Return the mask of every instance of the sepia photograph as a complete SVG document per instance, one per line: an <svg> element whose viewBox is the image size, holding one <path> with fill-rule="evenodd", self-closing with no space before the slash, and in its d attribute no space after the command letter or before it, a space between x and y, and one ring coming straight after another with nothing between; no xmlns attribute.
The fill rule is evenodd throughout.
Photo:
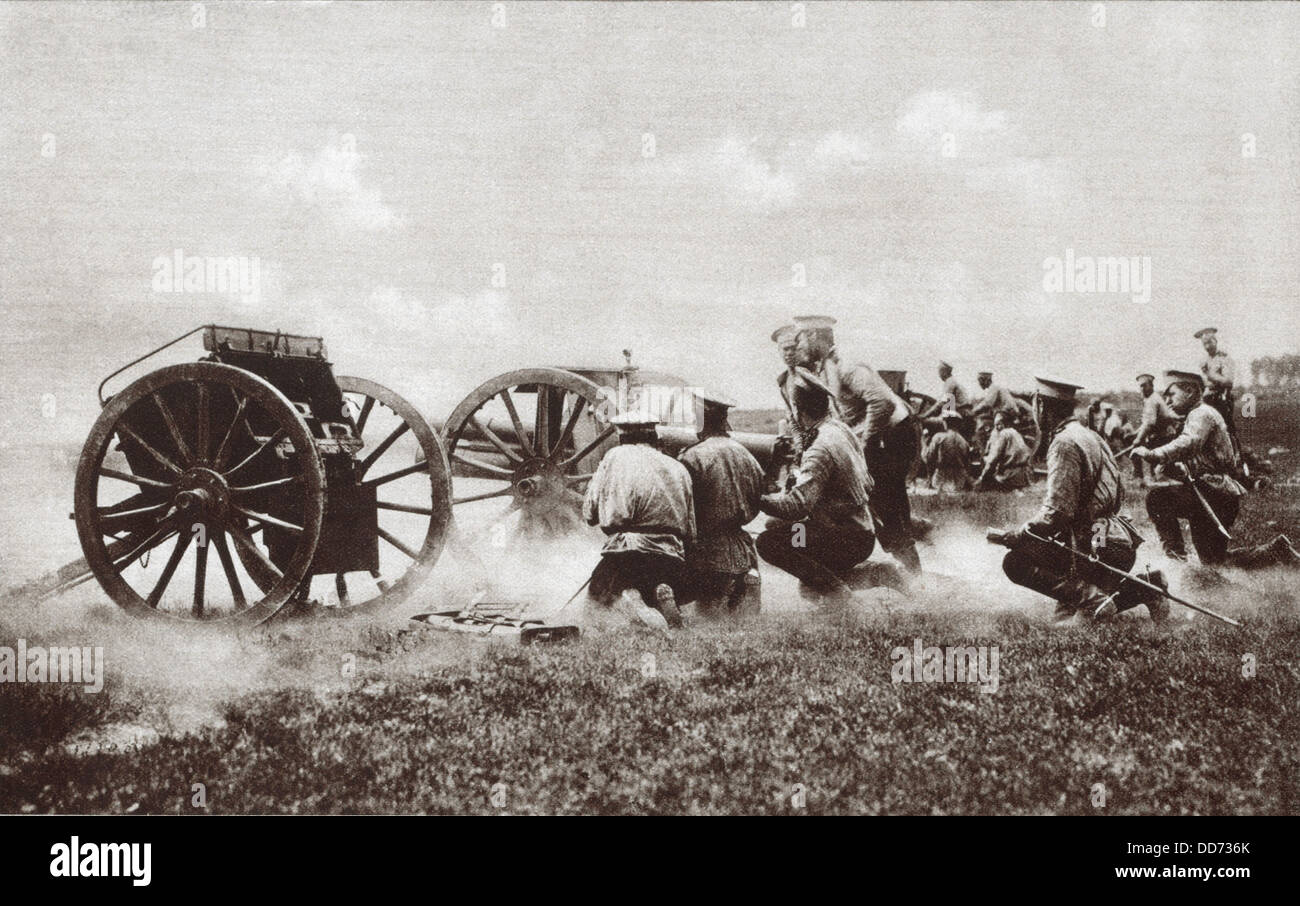
<svg viewBox="0 0 1300 906"><path fill-rule="evenodd" d="M1300 6L1291 3L1147 2L14 2L0 2L0 479L0 811L14 830L48 833L35 875L149 880L147 844L200 833L196 823L86 823L114 816L244 816L260 840L263 816L302 815L322 835L342 816L1054 816L1049 832L1014 824L1026 847L1089 847L1097 877L1249 878L1255 824L1106 825L1104 845L1068 817L1223 819L1300 813Z"/></svg>

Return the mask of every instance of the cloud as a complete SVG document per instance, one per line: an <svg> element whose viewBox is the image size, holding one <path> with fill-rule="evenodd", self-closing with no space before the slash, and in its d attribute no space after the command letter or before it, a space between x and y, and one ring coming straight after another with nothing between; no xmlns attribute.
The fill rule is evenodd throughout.
<svg viewBox="0 0 1300 906"><path fill-rule="evenodd" d="M715 146L692 149L680 154L667 156L651 167L651 179L676 190L700 189L718 193L727 201L741 206L782 208L793 204L799 196L798 178L779 163L774 165L757 152L750 143L734 135L727 135Z"/></svg>
<svg viewBox="0 0 1300 906"><path fill-rule="evenodd" d="M1009 131L1009 119L1007 113L999 110L987 111L982 109L976 100L967 95L958 96L932 90L912 96L906 103L895 125L896 131L902 138L930 147L938 147L945 134L952 134L960 146L974 144L982 148L981 139L1003 135Z"/></svg>
<svg viewBox="0 0 1300 906"><path fill-rule="evenodd" d="M351 136L346 135L329 143L310 160L298 151L291 151L276 161L262 164L260 171L270 191L285 194L292 204L311 213L341 232L372 232L386 230L400 225L400 218L382 199L379 190L363 184L358 174L362 159Z"/></svg>

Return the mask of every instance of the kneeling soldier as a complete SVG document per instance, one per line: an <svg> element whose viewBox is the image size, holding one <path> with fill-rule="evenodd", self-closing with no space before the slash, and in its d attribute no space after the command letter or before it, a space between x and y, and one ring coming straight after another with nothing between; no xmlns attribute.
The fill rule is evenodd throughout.
<svg viewBox="0 0 1300 906"><path fill-rule="evenodd" d="M1225 562L1229 538L1226 531L1236 519L1245 489L1233 476L1236 462L1234 446L1223 416L1202 398L1204 383L1199 373L1168 370L1165 374L1171 409L1185 419L1182 432L1170 442L1153 449L1141 446L1132 451L1134 456L1152 463L1172 464L1173 473L1180 481L1157 485L1148 492L1146 503L1148 514L1159 535L1166 554L1175 560L1186 560L1183 535L1178 520L1187 518L1193 543L1202 564L1212 566Z"/></svg>
<svg viewBox="0 0 1300 906"><path fill-rule="evenodd" d="M683 578L685 547L696 535L690 473L679 462L657 450L655 420L631 413L611 418L619 434L619 445L606 453L590 481L582 511L588 524L598 525L609 538L590 580L589 595L603 603L617 602L628 615L660 630L683 625L675 598Z"/></svg>
<svg viewBox="0 0 1300 906"><path fill-rule="evenodd" d="M1123 504L1123 487L1114 455L1103 438L1072 416L1056 427L1046 457L1048 474L1045 497L1038 513L1021 527L1005 534L1003 543L1012 548L1002 561L1005 574L1014 582L1057 600L1056 617L1061 622L1080 612L1087 617L1104 618L1141 603L1146 603L1154 620L1163 620L1169 611L1165 600L1106 571L1091 567L1086 556L1034 541L1030 534L1060 542L1125 572L1132 568L1141 538L1120 511ZM1079 386L1037 377L1041 397L1072 401ZM1141 577L1159 586L1166 585L1162 576L1157 571Z"/></svg>
<svg viewBox="0 0 1300 906"><path fill-rule="evenodd" d="M758 507L773 518L757 540L758 555L764 560L796 576L804 584L843 603L852 595L844 578L852 568L869 558L876 542L867 508L870 481L860 443L850 428L830 414L832 391L810 372L800 366L793 380L797 415L809 439L801 459L799 480L790 491L762 496Z"/></svg>
<svg viewBox="0 0 1300 906"><path fill-rule="evenodd" d="M687 549L687 595L698 600L702 609L716 609L723 601L731 612L737 612L745 599L747 573L758 566L754 540L743 527L757 516L759 499L764 490L765 478L762 467L746 448L730 437L727 413L734 403L719 396L700 395L703 411L699 442L685 449L678 458L691 475L696 523L696 539ZM750 608L757 610L760 602L753 600Z"/></svg>

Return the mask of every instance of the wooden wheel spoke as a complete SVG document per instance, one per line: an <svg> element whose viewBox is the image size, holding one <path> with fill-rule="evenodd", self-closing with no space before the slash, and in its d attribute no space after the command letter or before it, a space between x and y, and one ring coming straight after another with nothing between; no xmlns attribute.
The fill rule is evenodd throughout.
<svg viewBox="0 0 1300 906"><path fill-rule="evenodd" d="M387 483L407 476L408 475L423 472L428 472L428 465L426 461L422 461L377 478L369 479L361 484L366 487L372 487Z"/></svg>
<svg viewBox="0 0 1300 906"><path fill-rule="evenodd" d="M206 543L201 543L196 546L196 561L193 602L190 614L196 618L203 618L205 607L205 594L208 547ZM202 540L207 541L206 537Z"/></svg>
<svg viewBox="0 0 1300 906"><path fill-rule="evenodd" d="M550 451L549 437L550 431L550 417L551 389L549 385L542 384L537 386L534 426L533 445L536 455L546 457Z"/></svg>
<svg viewBox="0 0 1300 906"><path fill-rule="evenodd" d="M157 546L170 537L174 530L166 527L160 527L153 532L133 548L123 554L112 559L112 563L119 573L143 553Z"/></svg>
<svg viewBox="0 0 1300 906"><path fill-rule="evenodd" d="M413 560L419 560L419 554L411 548L381 527L377 530L380 538L381 538L394 547Z"/></svg>
<svg viewBox="0 0 1300 906"><path fill-rule="evenodd" d="M524 452L526 457L533 457L535 454L533 446L527 439L523 425L514 403L513 399L508 389L504 388L498 393L505 405L515 431L518 445Z"/></svg>
<svg viewBox="0 0 1300 906"><path fill-rule="evenodd" d="M157 608L166 589L180 562L184 555L189 539L184 535L178 535L174 549L165 565L157 583L151 591L146 602L150 608Z"/></svg>
<svg viewBox="0 0 1300 906"><path fill-rule="evenodd" d="M287 436L287 431L283 428L278 428L271 436L256 449L235 466L223 474L227 478L243 468L255 459L265 450L274 446Z"/></svg>
<svg viewBox="0 0 1300 906"><path fill-rule="evenodd" d="M160 489L169 489L173 486L162 481L119 471L114 469L100 467L99 476L136 484L142 487Z"/></svg>
<svg viewBox="0 0 1300 906"><path fill-rule="evenodd" d="M356 422L356 429L358 438L362 436L367 422L375 403L375 398L367 396L362 406Z"/></svg>
<svg viewBox="0 0 1300 906"><path fill-rule="evenodd" d="M231 494L244 494L284 487L294 484L301 483L301 476L296 475L252 485L230 487Z"/></svg>
<svg viewBox="0 0 1300 906"><path fill-rule="evenodd" d="M131 519L140 516L165 510L171 506L170 502L165 501L156 504L128 509L118 510L110 508L101 508L97 510L97 517L101 523Z"/></svg>
<svg viewBox="0 0 1300 906"><path fill-rule="evenodd" d="M594 473L585 473L579 474L565 476L564 480L566 485L576 484L583 481L589 481L594 475Z"/></svg>
<svg viewBox="0 0 1300 906"><path fill-rule="evenodd" d="M500 467L487 462L476 459L460 453L454 453L452 457L453 460L467 466L504 478L510 478L514 475L511 470Z"/></svg>
<svg viewBox="0 0 1300 906"><path fill-rule="evenodd" d="M577 424L587 402L585 397L577 396L571 413L560 435L554 448L548 456L555 457L562 453L566 444L572 437Z"/></svg>
<svg viewBox="0 0 1300 906"><path fill-rule="evenodd" d="M405 433L411 428L404 420L401 425L388 435L362 462L359 467L359 474L364 475L377 459L381 456Z"/></svg>
<svg viewBox="0 0 1300 906"><path fill-rule="evenodd" d="M232 509L248 518L258 520L264 525L274 526L299 535L303 532L303 527L280 519L271 515L244 508L235 504Z"/></svg>
<svg viewBox="0 0 1300 906"><path fill-rule="evenodd" d="M579 462L602 444L607 439L614 434L616 430L611 424L592 441L579 451L564 461L562 465L566 468Z"/></svg>
<svg viewBox="0 0 1300 906"><path fill-rule="evenodd" d="M273 575L278 580L283 578L283 574L279 568L274 565L263 551L253 540L249 532L238 526L232 524L225 526L237 546L249 553L262 567Z"/></svg>
<svg viewBox="0 0 1300 906"><path fill-rule="evenodd" d="M198 397L197 414L197 433L196 450L197 462L202 463L207 463L210 446L210 417L209 390L207 384L199 382L196 387Z"/></svg>
<svg viewBox="0 0 1300 906"><path fill-rule="evenodd" d="M487 424L480 422L476 414L470 416L469 421L510 461L516 463L522 463L523 459L516 450L508 446ZM524 448L523 443L520 448Z"/></svg>
<svg viewBox="0 0 1300 906"><path fill-rule="evenodd" d="M239 397L232 387L232 393L237 399L236 411L228 428L213 458L212 464L214 469L219 471L223 468L229 444L233 439L239 425L248 402L248 397Z"/></svg>
<svg viewBox="0 0 1300 906"><path fill-rule="evenodd" d="M123 418L117 422L116 429L129 437L138 444L157 462L167 470L179 475L183 470L150 444Z"/></svg>
<svg viewBox="0 0 1300 906"><path fill-rule="evenodd" d="M193 455L184 439L172 414L161 394L156 392L151 395L159 411L182 461L187 463L193 460Z"/></svg>
<svg viewBox="0 0 1300 906"><path fill-rule="evenodd" d="M427 516L433 516L434 510L428 507L420 507L377 500L376 505L378 509L409 513Z"/></svg>
<svg viewBox="0 0 1300 906"><path fill-rule="evenodd" d="M506 487L495 491L461 497L453 498L453 505L461 504L483 500L503 497L509 495L514 491L512 485L507 485Z"/></svg>
<svg viewBox="0 0 1300 906"><path fill-rule="evenodd" d="M224 531L218 531L208 540L215 546L237 610L245 609L248 605L227 544Z"/></svg>

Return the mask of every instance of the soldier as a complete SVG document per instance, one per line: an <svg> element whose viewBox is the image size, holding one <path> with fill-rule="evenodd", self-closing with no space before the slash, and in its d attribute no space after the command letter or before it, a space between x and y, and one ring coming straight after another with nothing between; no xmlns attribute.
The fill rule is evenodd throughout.
<svg viewBox="0 0 1300 906"><path fill-rule="evenodd" d="M785 368L777 377L778 386L787 414L793 427L797 421L793 408L790 392L788 388L788 381L794 367L797 363L798 329L792 324L786 324L776 329L771 336L772 341L776 343Z"/></svg>
<svg viewBox="0 0 1300 906"><path fill-rule="evenodd" d="M1101 562L1126 572L1132 567L1141 538L1121 511L1124 493L1115 457L1100 435L1086 427L1077 417L1069 417L1054 428L1047 454L1047 484L1044 500L1038 512L1026 524L1006 534L1006 543L1011 549L1003 561L1004 572L1011 581L1057 600L1056 621L1067 621L1076 613L1088 618L1103 619L1144 602L1155 620L1161 621L1168 615L1167 601L1090 564L1062 549L1035 542L1028 534L1056 540L1094 556ZM1037 377L1039 397L1071 402L1079 385ZM1141 577L1159 586L1167 587L1162 575L1157 570Z"/></svg>
<svg viewBox="0 0 1300 906"><path fill-rule="evenodd" d="M941 414L945 429L932 435L924 451L923 460L930 472L930 486L942 492L952 492L969 490L971 486L969 468L970 446L957 430L962 420L960 414L953 410L948 410Z"/></svg>
<svg viewBox="0 0 1300 906"><path fill-rule="evenodd" d="M1228 529L1236 519L1245 489L1234 477L1235 455L1223 416L1203 399L1205 384L1200 374L1171 370L1165 373L1170 406L1176 414L1185 418L1183 430L1174 440L1153 449L1140 445L1133 450L1133 455L1148 462L1166 464L1177 463L1171 473L1181 481L1154 487L1147 493L1147 513L1160 536L1166 555L1179 561L1187 559L1179 518L1187 519L1195 548L1202 564L1215 565L1225 562L1228 539L1219 528Z"/></svg>
<svg viewBox="0 0 1300 906"><path fill-rule="evenodd" d="M809 332L809 352L820 367L818 376L834 392L841 418L859 438L874 488L871 495L871 513L878 527L881 546L911 574L920 573L921 567L913 536L910 502L907 495L907 477L919 453L919 438L911 408L866 364L843 365L840 361L829 324Z"/></svg>
<svg viewBox="0 0 1300 906"><path fill-rule="evenodd" d="M746 575L758 565L754 540L743 527L757 516L759 499L764 490L765 478L762 467L743 445L730 437L726 413L735 404L717 394L699 396L703 411L699 442L683 450L678 459L691 475L695 513L696 539L688 546L686 559L688 595L698 600L702 609L715 610L724 602L731 613L737 612L744 601L747 588ZM755 599L750 605L756 611L760 603Z"/></svg>
<svg viewBox="0 0 1300 906"><path fill-rule="evenodd" d="M944 410L955 410L964 418L960 430L964 437L972 437L974 425L971 416L972 407L968 396L965 391L953 376L953 367L945 361L940 361L937 371L942 382L942 389L939 399L921 414L924 426L930 430L943 430L942 419L935 417Z"/></svg>
<svg viewBox="0 0 1300 906"><path fill-rule="evenodd" d="M1003 410L994 415L993 429L985 455L984 464L977 483L982 488L995 488L1003 490L1023 489L1029 486L1032 477L1030 464L1031 452L1020 433L1010 425L1008 410Z"/></svg>
<svg viewBox="0 0 1300 906"><path fill-rule="evenodd" d="M1128 439L1131 435L1131 431L1124 417L1110 400L1104 400L1101 405L1102 421L1099 431L1115 453L1128 446Z"/></svg>
<svg viewBox="0 0 1300 906"><path fill-rule="evenodd" d="M871 481L858 439L848 426L830 414L832 392L818 377L800 366L793 380L796 409L811 440L803 455L798 483L790 491L762 496L759 510L773 517L756 541L759 557L800 579L801 583L842 603L852 596L844 577L873 553L875 538L867 505Z"/></svg>
<svg viewBox="0 0 1300 906"><path fill-rule="evenodd" d="M980 450L986 449L993 427L993 422L997 414L1008 409L1013 410L1017 409L1017 402L1007 389L993 382L992 371L980 371L977 376L977 382L982 391L972 410L976 423L976 439Z"/></svg>
<svg viewBox="0 0 1300 906"><path fill-rule="evenodd" d="M590 580L589 595L605 604L616 602L625 614L663 632L683 624L675 599L682 583L686 547L696 535L691 477L685 467L657 449L656 419L629 412L610 419L619 433L619 445L604 455L590 482L582 508L586 523L599 526L609 538Z"/></svg>
<svg viewBox="0 0 1300 906"><path fill-rule="evenodd" d="M1177 433L1178 417L1169 406L1162 395L1154 392L1154 376L1144 372L1136 377L1143 400L1142 416L1137 432L1132 441L1135 448L1142 445L1158 446L1171 440ZM1148 486L1148 480L1145 475L1144 460L1136 456L1130 456L1134 466L1134 472L1143 487ZM1153 479L1154 468L1151 469Z"/></svg>
<svg viewBox="0 0 1300 906"><path fill-rule="evenodd" d="M1234 361L1217 346L1217 328L1208 327L1195 332L1194 337L1200 340L1206 355L1199 368L1206 387L1202 399L1222 416L1235 449L1238 442L1233 416L1233 393L1236 369Z"/></svg>

